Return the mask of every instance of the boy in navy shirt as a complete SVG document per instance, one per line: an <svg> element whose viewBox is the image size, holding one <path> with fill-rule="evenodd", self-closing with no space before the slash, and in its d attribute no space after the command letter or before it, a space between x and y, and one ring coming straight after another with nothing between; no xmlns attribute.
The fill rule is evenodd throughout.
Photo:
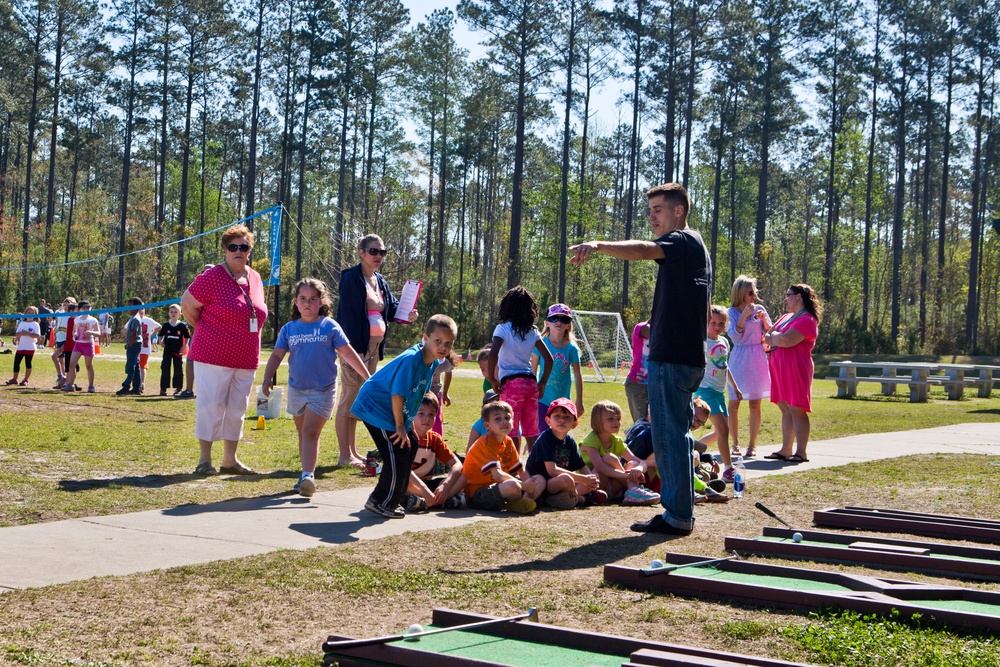
<svg viewBox="0 0 1000 667"><path fill-rule="evenodd" d="M608 495L599 489L599 479L588 468L580 455L577 444L569 432L578 424L575 404L567 398L557 398L549 406L544 420L549 428L540 434L533 447L526 464L528 475L541 475L546 481L547 505L559 509L567 509L586 504L604 504Z"/></svg>

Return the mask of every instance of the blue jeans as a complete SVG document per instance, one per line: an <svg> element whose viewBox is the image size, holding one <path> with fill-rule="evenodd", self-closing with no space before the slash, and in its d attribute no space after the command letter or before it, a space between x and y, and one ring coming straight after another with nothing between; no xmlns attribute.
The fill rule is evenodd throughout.
<svg viewBox="0 0 1000 667"><path fill-rule="evenodd" d="M693 450L694 442L690 429L694 414L691 394L699 387L705 368L657 362L650 360L648 364L648 387L653 447L661 483L661 504L664 509L662 516L667 523L676 528L691 530L694 526Z"/></svg>
<svg viewBox="0 0 1000 667"><path fill-rule="evenodd" d="M130 347L126 346L126 364L125 368L126 378L121 387L127 391L132 391L139 390L141 386L141 380L139 364L139 359L141 348L141 342L138 342Z"/></svg>

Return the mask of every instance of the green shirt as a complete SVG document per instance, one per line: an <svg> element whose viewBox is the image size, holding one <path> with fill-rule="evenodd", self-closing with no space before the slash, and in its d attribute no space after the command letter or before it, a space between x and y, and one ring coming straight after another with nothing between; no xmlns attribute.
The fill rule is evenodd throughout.
<svg viewBox="0 0 1000 667"><path fill-rule="evenodd" d="M596 433L592 432L586 436L580 444L580 453L587 466L592 469L594 468L593 464L585 448L592 447L597 450L602 459L608 454L612 453L619 458L623 456L627 448L625 442L620 436L612 434L610 437L610 447L606 449L603 446L600 439Z"/></svg>

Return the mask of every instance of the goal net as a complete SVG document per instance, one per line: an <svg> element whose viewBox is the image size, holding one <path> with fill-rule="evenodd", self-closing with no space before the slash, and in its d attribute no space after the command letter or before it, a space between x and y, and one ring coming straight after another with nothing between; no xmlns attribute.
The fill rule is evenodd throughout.
<svg viewBox="0 0 1000 667"><path fill-rule="evenodd" d="M629 337L626 332L620 314L613 312L601 312L573 310L574 332L581 351L581 370L584 381L599 382L622 382L627 374L632 360L632 351Z"/></svg>

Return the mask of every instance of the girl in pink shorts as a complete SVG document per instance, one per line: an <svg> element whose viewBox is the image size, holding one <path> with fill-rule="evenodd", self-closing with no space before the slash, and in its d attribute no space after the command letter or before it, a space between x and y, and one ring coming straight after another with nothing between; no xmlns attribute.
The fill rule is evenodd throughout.
<svg viewBox="0 0 1000 667"><path fill-rule="evenodd" d="M499 323L494 330L488 368L488 377L495 391L500 394L500 399L511 405L514 411L512 434L520 433L525 439L525 457L529 452L539 434L538 415L538 400L546 385L552 366L552 357L534 324L538 311L537 303L530 292L519 285L507 291L500 301L498 316ZM531 356L534 351L544 362L544 371L540 382L536 380L531 364ZM519 438L512 436L519 448Z"/></svg>
<svg viewBox="0 0 1000 667"><path fill-rule="evenodd" d="M94 348L94 340L100 336L100 326L97 319L89 315L82 315L75 318L73 333L74 346L70 362L67 367L67 378L62 390L69 392L74 391L77 361L83 356L86 366L88 378L88 392L95 393L94 383L95 375L93 366ZM78 306L78 311L89 311L91 307L90 303L86 301L81 301Z"/></svg>

